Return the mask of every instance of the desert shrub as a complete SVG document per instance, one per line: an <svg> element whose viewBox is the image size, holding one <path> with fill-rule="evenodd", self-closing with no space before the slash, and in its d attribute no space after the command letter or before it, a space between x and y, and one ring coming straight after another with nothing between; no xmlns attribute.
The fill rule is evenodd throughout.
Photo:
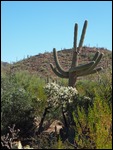
<svg viewBox="0 0 113 150"><path fill-rule="evenodd" d="M112 74L111 69L106 70L103 74L97 76L99 77L98 81L98 85L96 91L96 93L102 98L100 99L104 99L104 101L106 101L109 105L110 106L112 102Z"/></svg>
<svg viewBox="0 0 113 150"><path fill-rule="evenodd" d="M76 94L71 97L71 95L67 98L66 95L67 97L69 91L68 87L62 88L62 86L57 85L54 83L49 84L46 86L46 90L47 94L52 98L47 101L52 105L52 107L59 105L57 106L59 106L63 104L67 105L68 104L66 100L66 97L70 103L69 102L68 112L72 113L74 117L70 119L74 120L74 124L69 124L73 126L74 126L75 132L75 141L78 148L83 149L94 149L107 148L111 148L112 144L112 136L111 138L112 132L111 122L112 118L112 114L111 103L112 105L111 99L112 95L111 91L112 91L110 78L108 74L107 75L101 74L101 75L97 80L89 81L88 80L79 82L77 90L83 88L84 93L82 93ZM61 140L58 147L65 147L65 145L63 145L62 140ZM60 116L61 110L57 112L59 118ZM71 120L68 119L68 123L71 123ZM71 135L67 135L70 136L67 138L71 137ZM67 91L64 89L67 88ZM70 97L71 98L71 102L70 99Z"/></svg>
<svg viewBox="0 0 113 150"><path fill-rule="evenodd" d="M70 118L66 118L70 126L74 127L75 135L74 139L78 148L85 149L90 149L111 148L111 136L112 132L111 125L111 117L112 108L111 110L112 98L111 73L109 72L102 74L97 75L93 80L82 80L77 82L77 91L76 88L66 87L62 85L67 83L63 82L59 85L55 83L48 83L45 87L45 80L41 79L35 75L31 75L26 72L21 72L10 76L5 77L5 75L1 80L1 105L2 103L1 112L1 118L2 130L6 129L8 125L16 124L17 127L28 131L32 125L33 117L39 115L37 116L41 117L43 111L47 105L52 107L47 116L46 121L50 120L52 123L52 120L57 119L61 120L63 123L62 109L61 111L62 106L67 109L69 113L72 120ZM36 139L37 143L42 148L52 149L53 148L59 149L62 148L66 149L70 149L74 148L72 144L62 140L62 138L57 139L51 139L42 137L42 139ZM74 137L68 134L68 138L72 138ZM72 121L75 124L71 124Z"/></svg>
<svg viewBox="0 0 113 150"><path fill-rule="evenodd" d="M75 140L77 143L79 148L84 149L101 149L105 148L108 149L112 147L112 133L111 126L112 114L112 110L111 110L106 102L102 100L98 97L96 97L94 103L93 107L89 107L87 116L84 110L78 107L77 111L78 115L77 117L75 113L73 114L76 125L75 129L76 133Z"/></svg>
<svg viewBox="0 0 113 150"><path fill-rule="evenodd" d="M82 80L78 82L76 86L77 86L78 92L79 90L80 95L85 96L83 95L93 98L95 97L95 93L94 89L97 85L97 82L88 80Z"/></svg>
<svg viewBox="0 0 113 150"><path fill-rule="evenodd" d="M38 76L34 74L34 75L29 73L25 71L23 71L15 73L16 81L17 79L18 84L24 88L24 89L34 96L40 98L38 99L42 99L45 100L46 98L45 91L44 93L44 88L43 88L45 84L45 83L44 79L42 79Z"/></svg>
<svg viewBox="0 0 113 150"><path fill-rule="evenodd" d="M8 126L12 126L14 124L17 126L15 127L20 129L20 131L19 135L22 137L27 137L27 138L34 134L33 130L32 130L34 126L34 117L38 114L39 116L42 112L40 111L43 110L43 105L42 101L39 101L39 100L35 94L32 94L32 92L29 92L28 89L19 82L18 77L14 74L10 76L5 76L1 78L1 127L2 135L7 133L8 131ZM23 81L23 78L22 79ZM30 80L29 81L30 83Z"/></svg>
<svg viewBox="0 0 113 150"><path fill-rule="evenodd" d="M38 115L39 116L41 115L45 107L46 99L46 95L44 89L44 84L45 84L44 80L43 80L39 78L35 75L28 74L28 72L18 72L14 74L10 74L1 78L1 105L2 103L1 112L1 119L2 131L7 132L6 130L8 125L16 124L16 126L20 129L22 134L22 130L26 130L26 133L31 126L32 128L33 118Z"/></svg>
<svg viewBox="0 0 113 150"><path fill-rule="evenodd" d="M43 79L38 76L34 74L31 74L25 71L23 71L15 73L15 77L17 82L19 85L20 86L24 88L26 92L30 94L32 97L32 101L35 115L41 115L44 109L47 97L46 96L44 88L45 83L44 79Z"/></svg>
<svg viewBox="0 0 113 150"><path fill-rule="evenodd" d="M20 87L16 81L16 79L14 76L10 77L2 78L1 87L1 118L2 132L3 130L5 131L8 125L16 124L17 127L20 128L20 129L25 127L24 125L26 125L26 129L27 129L27 124L28 126L31 121L33 116L32 110L33 112L32 96L26 91L25 90L21 85Z"/></svg>
<svg viewBox="0 0 113 150"><path fill-rule="evenodd" d="M68 141L67 140L63 142L62 141L60 137L61 136L59 136L57 141L51 145L50 149L76 149L76 146L73 145Z"/></svg>
<svg viewBox="0 0 113 150"><path fill-rule="evenodd" d="M76 86L78 91L79 91L80 96L81 95L84 95L89 97L93 99L95 98L96 93L102 98L100 99L104 99L105 102L106 100L109 104L110 105L112 101L112 76L111 69L108 69L106 70L102 73L98 73L94 76L93 74L91 80L90 77L89 78L90 80L86 79L88 80L83 79L85 80L78 81ZM93 81L92 79L93 77Z"/></svg>
<svg viewBox="0 0 113 150"><path fill-rule="evenodd" d="M63 108L71 113L74 111L76 111L77 107L79 106L79 107L84 109L86 114L87 114L87 113L89 106L93 106L93 102L94 100L89 97L82 95L80 95L76 89L77 88L69 87L61 86L55 83L48 83L45 87L45 92L47 95L47 102L48 106L52 107L53 113L53 115L56 111L57 115L58 116L59 116L58 113L61 113L60 109L63 107ZM58 107L58 111L57 113L56 109L57 110Z"/></svg>
<svg viewBox="0 0 113 150"><path fill-rule="evenodd" d="M75 98L78 93L78 90L77 92L76 88L69 87L59 86L58 84L54 83L48 83L45 87L45 92L47 93L48 97L48 101L49 105L51 105L53 107L57 107L61 105L64 105L64 108L67 103L71 103L74 96Z"/></svg>
<svg viewBox="0 0 113 150"><path fill-rule="evenodd" d="M63 108L63 109L67 109L68 105L70 105L72 103L73 99L73 97L77 97L78 91L77 92L76 88L61 86L55 83L56 82L50 82L52 83L48 83L45 87L45 92L47 96L47 104L50 108L51 106L51 113L52 111L51 115L52 113L51 117L53 116L58 118L56 119L60 119L61 115L62 117L62 106Z"/></svg>
<svg viewBox="0 0 113 150"><path fill-rule="evenodd" d="M82 92L82 96L79 97L79 100L76 105L73 105L73 113L75 124L76 124L75 129L76 134L75 140L80 148L83 149L105 149L111 149L112 145L112 136L111 138L112 132L112 128L111 124L112 116L112 87L111 70L107 70L100 74L97 74L94 79L89 81L87 80L83 80L78 82L77 84L77 88L79 92L80 96ZM90 98L89 103L86 99L86 104L83 97L86 95ZM75 106L75 111L74 109Z"/></svg>

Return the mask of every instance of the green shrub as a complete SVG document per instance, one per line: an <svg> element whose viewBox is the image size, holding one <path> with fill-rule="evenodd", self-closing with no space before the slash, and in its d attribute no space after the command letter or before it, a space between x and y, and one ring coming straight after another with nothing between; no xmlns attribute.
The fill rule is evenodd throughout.
<svg viewBox="0 0 113 150"><path fill-rule="evenodd" d="M16 124L16 126L20 128L24 128L24 124L26 124L26 129L27 127L27 123L31 121L33 108L32 105L32 97L25 89L18 85L17 81L16 83L16 79L13 75L11 78L5 77L7 78L2 78L1 87L1 120L2 130L4 130L5 131L9 125Z"/></svg>
<svg viewBox="0 0 113 150"><path fill-rule="evenodd" d="M6 130L8 125L16 124L17 127L22 129L22 130L26 129L26 130L31 126L32 126L34 116L41 115L45 106L46 100L46 95L44 91L44 80L43 80L39 78L35 75L32 75L27 72L22 72L22 71L14 74L10 74L6 76L3 76L1 80L1 105L2 103L1 112L1 118L2 132L3 130L5 131ZM40 98L40 102L39 100Z"/></svg>
<svg viewBox="0 0 113 150"><path fill-rule="evenodd" d="M81 149L99 149L103 148L110 149L112 145L112 136L111 138L112 132L111 126L112 114L112 106L111 108L112 100L112 87L111 72L107 70L106 72L92 76L92 80L82 80L77 82L77 90L79 94L71 96L70 93L68 95L69 90L68 87L62 87L61 85L66 85L65 79L61 81L60 85L55 86L48 86L48 92L44 90L45 85L45 81L37 76L36 75L32 75L27 72L19 72L12 75L7 76L3 76L1 80L1 119L2 131L6 131L7 126L12 126L12 124L16 124L17 128L27 131L29 130L32 125L34 116L42 117L42 113L46 106L47 102L52 105L52 108L47 115L46 120L51 122L56 119L58 119L64 122L60 105L65 101L69 101L68 106L68 111L70 116L66 118L70 127L74 128L75 134L75 142L77 143L77 147ZM59 149L63 148L66 149L70 149L74 148L72 144L65 140L63 142L62 138L56 139L49 139L44 137L41 139L36 139L38 144L40 142L40 148L45 148L50 149L55 148ZM69 131L68 139L73 137ZM58 108L56 108L55 102L59 103L58 104Z"/></svg>
<svg viewBox="0 0 113 150"><path fill-rule="evenodd" d="M109 105L112 101L112 77L111 70L105 70L103 73L99 74L98 73L94 76L93 74L90 79L90 76L89 79L85 80L86 79L77 82L77 89L79 92L79 94L84 96L84 95L89 97L93 99L95 98L96 92L101 98L102 99L103 99L109 103Z"/></svg>
<svg viewBox="0 0 113 150"><path fill-rule="evenodd" d="M36 75L35 74L33 75L29 73L26 71L20 71L22 72L17 72L15 75L15 77L19 85L21 86L28 92L33 96L37 97L37 98L45 100L46 98L46 96L44 92L44 88L43 88L45 84L45 83L44 79L42 79Z"/></svg>
<svg viewBox="0 0 113 150"><path fill-rule="evenodd" d="M76 123L75 131L76 131L75 141L76 141L79 147L79 148L84 149L105 149L111 149L112 147L112 132L111 128L112 124L112 111L109 107L106 101L104 101L98 96L97 95L94 101L93 107L89 107L88 112L88 114L85 113L84 109L81 109L79 106L77 109L77 116L76 113L73 113L75 123Z"/></svg>

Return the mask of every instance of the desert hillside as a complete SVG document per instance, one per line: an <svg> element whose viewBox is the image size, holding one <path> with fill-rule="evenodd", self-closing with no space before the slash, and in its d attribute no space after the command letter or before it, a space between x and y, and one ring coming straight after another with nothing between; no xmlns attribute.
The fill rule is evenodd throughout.
<svg viewBox="0 0 113 150"><path fill-rule="evenodd" d="M29 73L36 74L40 77L45 77L50 76L54 78L55 76L55 75L52 71L50 67L50 63L56 64L54 63L53 52L46 52L42 54L40 53L34 56L29 57L20 61L16 62L11 65L10 66L11 71L13 72L23 70L27 70ZM105 69L111 66L112 62L112 52L108 50L103 48L89 47L83 47L79 55L79 62L77 63L81 64L86 63L92 60L93 56L95 55L96 51L99 51L100 53L104 53L104 55L99 64L99 66L103 67ZM57 50L59 61L61 65L64 69L69 69L72 59L72 49L66 49L62 50ZM5 72L9 70L9 64L1 62L1 66L2 72L5 71Z"/></svg>

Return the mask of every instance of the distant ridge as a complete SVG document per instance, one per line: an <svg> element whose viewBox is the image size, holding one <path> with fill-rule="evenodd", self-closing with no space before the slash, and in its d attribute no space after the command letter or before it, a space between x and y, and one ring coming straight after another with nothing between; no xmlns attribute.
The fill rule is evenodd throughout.
<svg viewBox="0 0 113 150"><path fill-rule="evenodd" d="M29 73L36 74L41 77L51 76L52 77L56 77L52 71L50 67L50 63L56 64L54 62L53 53L51 52L46 52L42 54L38 54L34 56L31 56L20 61L16 62L11 65L11 70L14 72L23 70L27 70ZM95 55L96 51L101 51L99 52L104 53L104 55L100 63L99 62L99 66L102 66L103 68L107 68L107 67L112 65L112 51L108 50L108 49L92 47L88 47L84 46L81 51L80 54L79 58L79 62L77 63L82 64L92 60L93 56ZM72 56L72 49L65 49L61 50L57 50L58 55L59 59L60 62L63 68L68 69L71 64ZM5 62L1 62L2 66L5 67L9 66L9 63Z"/></svg>

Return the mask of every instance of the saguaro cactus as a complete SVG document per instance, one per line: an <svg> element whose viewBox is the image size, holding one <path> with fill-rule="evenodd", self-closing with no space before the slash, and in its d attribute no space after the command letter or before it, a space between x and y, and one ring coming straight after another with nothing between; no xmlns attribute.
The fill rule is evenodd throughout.
<svg viewBox="0 0 113 150"><path fill-rule="evenodd" d="M55 48L53 48L53 53L56 66L55 68L51 62L50 65L54 73L58 76L62 78L66 78L69 79L68 85L74 87L76 83L78 77L87 75L95 73L103 69L102 67L94 69L100 61L103 55L103 53L99 54L101 53L98 51L96 53L94 57L91 62L87 63L88 64L78 65L78 56L82 47L85 35L88 22L89 21L85 20L81 36L80 41L78 47L77 46L77 38L78 28L78 24L75 24L74 31L74 35L73 52L73 56L71 66L69 70L64 70L61 66L58 59L57 52Z"/></svg>

